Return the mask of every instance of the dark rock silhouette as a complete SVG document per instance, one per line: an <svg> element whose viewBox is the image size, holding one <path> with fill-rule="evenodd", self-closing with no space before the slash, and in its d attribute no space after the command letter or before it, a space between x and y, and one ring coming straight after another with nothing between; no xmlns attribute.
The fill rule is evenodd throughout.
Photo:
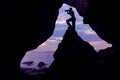
<svg viewBox="0 0 120 80"><path fill-rule="evenodd" d="M119 75L120 69L120 56L119 51L120 53L120 48L118 47L109 47L105 49L101 50L98 52L95 51L91 45L90 45L86 42L81 39L77 34L77 33L72 26L70 27L68 27L68 29L65 34L62 41L59 45L55 53L54 54L54 59L55 59L50 67L47 69L45 74L43 75L42 80L69 80L82 79L87 80L89 76L89 79L92 80L114 80L114 79L118 80L120 79Z"/></svg>
<svg viewBox="0 0 120 80"><path fill-rule="evenodd" d="M116 73L120 71L119 70L120 54L119 56L120 44L120 39L118 34L120 34L119 27L119 14L118 10L119 6L118 1L110 1L106 2L101 0L88 0L88 2L84 0L54 0L50 1L48 0L44 0L41 2L34 0L35 1L13 0L1 0L0 3L0 47L1 53L0 57L1 65L3 66L0 66L2 77L1 75L1 79L7 80L8 76L10 80L32 80L32 77L21 72L20 68L19 67L21 60L23 57L26 51L30 50L35 48L49 38L52 34L55 26L55 22L57 18L58 14L58 11L62 4L62 3L66 3L76 8L78 12L82 17L83 15L84 23L85 23L89 24L96 32L101 38L110 43L113 45L112 49L112 56L108 61L111 67L112 71L110 73L114 72L114 76L110 76L114 78L120 75ZM109 70L105 72L109 73ZM12 74L11 75L11 76L8 75ZM105 67L107 66L102 66Z"/></svg>
<svg viewBox="0 0 120 80"><path fill-rule="evenodd" d="M80 15L84 17L84 16L86 13L88 6L88 1L90 0L62 0L63 2L64 3L76 8L76 9Z"/></svg>
<svg viewBox="0 0 120 80"><path fill-rule="evenodd" d="M96 32L101 38L110 43L116 45L120 45L120 38L117 37L119 37L118 34L120 34L118 30L120 29L118 29L119 21L118 23L119 15L118 8L119 8L117 4L118 3L117 1L113 1L105 2L101 0L63 0L63 3L65 3L74 7L75 7L78 12L83 18L84 23L89 24ZM114 6L111 6L112 5Z"/></svg>
<svg viewBox="0 0 120 80"><path fill-rule="evenodd" d="M40 62L36 65L32 64L34 65L21 66L21 69L24 74L25 72L25 75L29 75L28 78L31 78L33 80L41 80L42 75L46 72L44 71L49 67L45 66L48 65L43 62ZM29 62L23 62L24 64L28 64L32 61L27 61Z"/></svg>
<svg viewBox="0 0 120 80"><path fill-rule="evenodd" d="M62 5L61 0L56 0L48 1L50 0L45 0L41 2L36 0L32 1L18 0L1 0L0 3L0 49L1 53L0 57L1 65L3 66L0 66L2 76L0 77L4 77L1 79L7 80L8 76L10 75L9 79L12 80L31 80L33 79L29 76L21 72L20 68L20 64L21 60L27 51L34 49L39 45L49 38L52 34L55 26L55 22L57 18L58 14L58 11L61 6Z"/></svg>
<svg viewBox="0 0 120 80"><path fill-rule="evenodd" d="M95 66L96 56L96 52L91 45L88 45L90 44L84 41L79 37L77 33L74 29L73 27L68 27L68 29L65 34L62 41L59 45L55 53L54 54L54 59L55 59L51 66L49 68L46 72L43 77L43 80L72 80L79 79L79 80L83 78L85 79L86 77L86 80L88 76L93 78L93 76L95 76L94 72Z"/></svg>
<svg viewBox="0 0 120 80"><path fill-rule="evenodd" d="M72 6L75 7L80 15L83 16L83 21L85 24L89 24L92 28L103 40L107 41L107 42L112 44L112 47L99 52L99 57L96 57L101 59L105 63L101 64L99 63L97 67L96 71L98 75L97 80L113 80L117 79L116 80L120 79L119 75L120 69L119 70L120 56L120 40L120 36L117 34L120 34L119 27L119 22L118 22L120 15L119 17L118 7L119 9L118 3L117 1L113 1L105 2L102 0L63 0L63 2ZM100 58L100 55L105 55L103 56L105 57L101 56Z"/></svg>
<svg viewBox="0 0 120 80"><path fill-rule="evenodd" d="M33 61L26 61L28 62L24 62L21 64L25 64L29 66L33 64L35 62Z"/></svg>
<svg viewBox="0 0 120 80"><path fill-rule="evenodd" d="M118 24L119 15L117 11L118 7L117 5L117 1L109 1L109 4L108 2L104 2L101 0L95 1L97 0L89 0L88 5L88 9L85 16L84 17L84 22L89 24L97 33L101 38L110 43L114 45L115 46L116 46L120 45L120 38L119 38L120 36L116 36L119 34L118 28L120 27L118 27L119 23ZM115 10L113 10L111 12L111 8ZM112 4L116 4L112 6L111 6Z"/></svg>
<svg viewBox="0 0 120 80"><path fill-rule="evenodd" d="M120 56L119 51L120 53L120 48L116 47L110 47L103 50L100 50L97 54L98 58L97 59L97 64L96 71L98 75L97 76L97 80L116 80L114 79L119 80L120 78L119 74L120 70Z"/></svg>
<svg viewBox="0 0 120 80"><path fill-rule="evenodd" d="M26 66L22 66L21 69L24 73L34 76L38 77L38 75L40 75L44 74L44 73L47 68L45 63L44 62L40 62L36 65L38 66L33 65L29 65L29 62L25 62L23 63L28 65ZM30 67L33 66L35 67Z"/></svg>
<svg viewBox="0 0 120 80"><path fill-rule="evenodd" d="M47 65L43 62L38 62L40 63L36 66L41 67Z"/></svg>

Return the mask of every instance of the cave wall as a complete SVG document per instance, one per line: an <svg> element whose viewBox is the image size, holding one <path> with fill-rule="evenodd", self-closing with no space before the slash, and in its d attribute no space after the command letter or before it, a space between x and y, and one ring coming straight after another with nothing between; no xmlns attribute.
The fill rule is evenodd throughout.
<svg viewBox="0 0 120 80"><path fill-rule="evenodd" d="M88 6L88 0L62 0L63 2L64 3L76 8L78 12L80 15L80 16L84 16L87 10Z"/></svg>
<svg viewBox="0 0 120 80"><path fill-rule="evenodd" d="M42 80L72 80L79 79L77 80L85 79L85 80L89 78L90 79L94 80L96 77L95 69L96 65L95 67L96 59L96 52L92 46L87 42L81 39L81 38L77 33L74 28L75 27L69 26L64 35L62 40L59 44L57 49L54 54L54 60L52 64L50 66L45 72L45 73L42 78Z"/></svg>
<svg viewBox="0 0 120 80"><path fill-rule="evenodd" d="M41 2L40 2L36 0L32 1L26 1L22 0L18 1L14 0L1 0L0 3L0 37L1 37L0 41L1 51L1 55L0 59L3 66L0 67L2 70L0 71L4 74L3 75L7 76L10 74L15 75L10 77L13 80L18 80L23 77L19 76L22 74L19 71L19 66L20 62L26 51L36 48L39 45L48 39L52 34L54 30L55 26L55 22L57 18L59 9L62 5L62 3L65 3L70 5L76 8L78 12L84 19L84 23L89 24L96 32L101 38L110 43L118 47L119 47L120 42L119 33L120 33L118 27L119 29L119 21L118 23L119 18L119 14L118 10L119 6L117 3L120 3L116 1L113 1L105 2L102 0L51 0L53 1L45 0ZM111 5L115 4L114 6Z"/></svg>
<svg viewBox="0 0 120 80"><path fill-rule="evenodd" d="M103 0L63 0L63 2L74 7L75 7L78 12L83 18L83 20L85 24L89 24L93 30L95 30L99 37L101 37L101 38L109 43L110 43L116 46L120 45L120 38L119 38L120 36L118 35L119 33L119 23L118 21L120 17L119 16L119 11L118 11L119 6L118 2L119 3L118 1L110 1L106 2L108 1L104 2Z"/></svg>
<svg viewBox="0 0 120 80"><path fill-rule="evenodd" d="M59 0L51 0L53 1L46 0L42 1L33 0L35 1L13 0L1 0L0 3L0 46L1 50L0 54L1 54L0 58L1 64L3 66L0 66L1 72L3 76L3 77L2 79L7 80L4 76L8 76L11 75L9 78L9 79L14 80L30 80L32 79L27 76L29 75L23 75L25 74L21 73L20 68L19 68L21 60L27 51L34 49L49 38L52 34L55 27L55 22L57 18L58 14L58 11L62 4L63 3Z"/></svg>

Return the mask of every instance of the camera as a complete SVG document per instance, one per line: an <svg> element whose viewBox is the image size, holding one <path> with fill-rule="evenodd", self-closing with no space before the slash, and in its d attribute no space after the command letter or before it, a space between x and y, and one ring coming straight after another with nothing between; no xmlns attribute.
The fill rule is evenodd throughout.
<svg viewBox="0 0 120 80"><path fill-rule="evenodd" d="M70 10L65 10L65 12L66 12Z"/></svg>

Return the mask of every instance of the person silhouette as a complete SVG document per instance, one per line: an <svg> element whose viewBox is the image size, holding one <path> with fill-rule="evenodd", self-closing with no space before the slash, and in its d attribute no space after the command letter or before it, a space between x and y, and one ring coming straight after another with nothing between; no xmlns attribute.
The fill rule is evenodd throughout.
<svg viewBox="0 0 120 80"><path fill-rule="evenodd" d="M74 13L74 12L71 7L67 10L64 11L67 12L67 15L68 13L71 17L70 18L66 20L66 22L68 25L69 26L73 26L71 27L75 28L75 23L76 19ZM72 24L69 23L72 22Z"/></svg>

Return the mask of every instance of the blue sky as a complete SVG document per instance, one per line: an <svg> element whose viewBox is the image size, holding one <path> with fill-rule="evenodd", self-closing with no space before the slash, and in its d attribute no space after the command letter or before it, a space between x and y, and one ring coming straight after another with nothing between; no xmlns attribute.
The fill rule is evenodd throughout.
<svg viewBox="0 0 120 80"><path fill-rule="evenodd" d="M86 41L90 43L94 48L96 51L101 50L99 49L103 49L107 47L111 46L111 44L109 44L101 39L101 38L98 37L100 36L97 36L96 32L93 31L91 27L87 24L83 24L83 18L80 16L79 15L74 7L73 9L75 13L76 19L77 19L76 22L76 30L81 38ZM66 19L68 19L70 17L64 10L68 9L69 7L68 5L64 4L59 11L59 15L57 21L56 20L56 25L54 33L46 42L39 46L40 47L44 47L45 50L48 50L45 48L50 47L52 47L48 49L51 50L49 49L54 50L55 50L58 45L59 42L61 41L64 34L67 29Z"/></svg>
<svg viewBox="0 0 120 80"><path fill-rule="evenodd" d="M55 50L56 50L58 45L61 41L64 34L67 29L66 18L67 20L70 16L63 10L69 9L67 8L71 7L65 4L64 3L62 7L61 7L59 11L59 15L57 21L56 20L56 25L53 35L46 41L36 49L31 51L27 52L23 59L23 61L27 61L34 60L36 63L40 61L44 61L49 64L50 63L53 61L53 54ZM76 30L80 37L85 41L86 41L92 45L97 52L98 50L106 48L111 46L111 44L109 44L97 36L96 32L94 32L88 24L83 24L83 18L80 16L79 15L74 7L73 9L75 13L76 19Z"/></svg>

